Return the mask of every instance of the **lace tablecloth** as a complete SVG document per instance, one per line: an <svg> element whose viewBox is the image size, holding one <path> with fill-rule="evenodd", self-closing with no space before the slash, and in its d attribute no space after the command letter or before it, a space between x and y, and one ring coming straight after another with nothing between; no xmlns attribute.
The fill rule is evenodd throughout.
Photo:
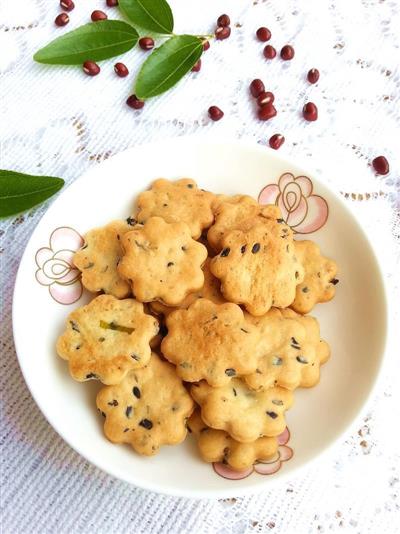
<svg viewBox="0 0 400 534"><path fill-rule="evenodd" d="M396 0L285 0L233 0L173 1L177 32L203 33L212 31L216 17L225 11L232 17L232 36L228 41L216 42L204 56L202 71L191 74L175 89L149 103L138 113L124 105L144 52L136 49L123 56L132 74L123 80L113 74L113 59L102 63L102 73L94 78L86 77L78 67L46 67L32 62L32 54L40 45L88 20L92 9L104 8L105 0L77 0L67 29L55 28L53 21L59 10L57 0L0 0L1 142L1 167L38 174L60 176L70 183L90 167L124 149L145 142L196 133L239 138L246 137L263 144L274 133L283 133L287 139L280 152L322 173L332 188L342 193L371 236L390 285L393 322L397 317L399 283L394 274L399 267L400 139L400 6ZM400 401L398 345L391 345L383 379L370 407L328 458L315 464L299 476L281 486L249 498L195 502L146 492L109 477L79 456L51 429L31 398L19 370L13 344L11 320L12 289L22 251L47 204L25 214L1 222L2 301L1 336L2 349L1 398L2 531L6 534L33 533L244 533L271 532L292 534L335 532L393 534L400 531L399 433ZM272 122L260 123L255 119L254 104L248 97L248 83L259 76L276 95L278 115ZM292 62L265 61L262 56L263 45L254 39L254 32L262 23L272 30L272 43L278 48L291 42L297 54ZM370 167L371 158L383 152L391 163L390 175L377 177ZM305 123L300 111L307 98L317 102L321 118L315 123ZM206 109L215 103L225 111L224 119L215 124L208 119ZM305 73L313 66L321 70L321 81L313 87L305 82Z"/></svg>

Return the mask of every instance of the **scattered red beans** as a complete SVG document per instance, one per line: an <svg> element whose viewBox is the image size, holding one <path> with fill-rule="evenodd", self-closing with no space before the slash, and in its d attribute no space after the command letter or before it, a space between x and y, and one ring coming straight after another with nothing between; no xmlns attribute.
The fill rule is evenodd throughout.
<svg viewBox="0 0 400 534"><path fill-rule="evenodd" d="M152 49L154 46L154 40L150 37L142 37L139 41L139 45L142 49L147 51Z"/></svg>
<svg viewBox="0 0 400 534"><path fill-rule="evenodd" d="M231 33L231 28L228 26L224 27L220 27L220 26L216 28L215 32L215 36L217 40L223 40L228 39Z"/></svg>
<svg viewBox="0 0 400 534"><path fill-rule="evenodd" d="M210 44L208 40L204 40L206 41L203 41L203 51L207 51L210 47Z"/></svg>
<svg viewBox="0 0 400 534"><path fill-rule="evenodd" d="M83 70L87 75L92 76L99 74L100 70L100 68L98 64L92 61L85 61L83 64Z"/></svg>
<svg viewBox="0 0 400 534"><path fill-rule="evenodd" d="M276 57L276 50L273 46L269 45L266 45L263 51L263 54L266 59L272 59Z"/></svg>
<svg viewBox="0 0 400 534"><path fill-rule="evenodd" d="M310 102L309 102L304 105L303 110L303 116L305 120L310 121L316 121L318 118L318 111L317 107L314 103Z"/></svg>
<svg viewBox="0 0 400 534"><path fill-rule="evenodd" d="M268 92L263 91L258 97L257 99L257 103L259 107L262 107L268 104L272 104L274 101L274 97L273 93L268 91Z"/></svg>
<svg viewBox="0 0 400 534"><path fill-rule="evenodd" d="M257 30L256 35L259 41L264 42L266 42L270 40L271 38L271 33L269 29L265 27L261 27Z"/></svg>
<svg viewBox="0 0 400 534"><path fill-rule="evenodd" d="M251 94L254 98L258 98L258 96L264 92L265 92L265 87L263 82L259 79L254 79L249 86Z"/></svg>
<svg viewBox="0 0 400 534"><path fill-rule="evenodd" d="M259 108L258 113L258 118L261 120L265 121L270 119L277 115L277 112L275 108L272 103L271 103Z"/></svg>
<svg viewBox="0 0 400 534"><path fill-rule="evenodd" d="M372 160L372 165L374 169L377 173L381 175L385 175L389 173L389 164L387 160L384 156L379 156Z"/></svg>
<svg viewBox="0 0 400 534"><path fill-rule="evenodd" d="M315 84L319 80L320 74L318 70L318 69L313 68L309 70L307 74L307 80L310 82L308 83Z"/></svg>
<svg viewBox="0 0 400 534"><path fill-rule="evenodd" d="M283 135L279 134L274 134L269 140L269 146L275 150L278 150L282 145L285 141L285 139Z"/></svg>
<svg viewBox="0 0 400 534"><path fill-rule="evenodd" d="M227 14L223 14L217 18L217 26L222 27L226 27L230 25L230 18Z"/></svg>
<svg viewBox="0 0 400 534"><path fill-rule="evenodd" d="M131 95L130 95L126 101L126 104L130 107L137 110L140 109L141 109L144 107L145 103L144 101L139 99L135 94Z"/></svg>
<svg viewBox="0 0 400 534"><path fill-rule="evenodd" d="M199 72L201 69L201 60L200 58L192 68L191 71L194 72Z"/></svg>
<svg viewBox="0 0 400 534"><path fill-rule="evenodd" d="M208 110L208 114L210 118L214 121L219 121L224 115L223 111L218 107L216 106L211 106Z"/></svg>
<svg viewBox="0 0 400 534"><path fill-rule="evenodd" d="M125 64L119 62L114 65L114 70L116 74L120 77L126 77L129 73L129 71Z"/></svg>
<svg viewBox="0 0 400 534"><path fill-rule="evenodd" d="M60 13L55 19L55 24L60 27L64 26L69 23L69 17L67 13Z"/></svg>
<svg viewBox="0 0 400 534"><path fill-rule="evenodd" d="M100 10L94 10L91 15L91 19L94 23L95 22L102 20L106 20L108 18L107 15L107 14Z"/></svg>
<svg viewBox="0 0 400 534"><path fill-rule="evenodd" d="M60 7L66 11L71 11L74 9L75 5L73 1L71 0L60 0Z"/></svg>
<svg viewBox="0 0 400 534"><path fill-rule="evenodd" d="M118 6L118 0L106 0L106 5L109 7L114 7Z"/></svg>
<svg viewBox="0 0 400 534"><path fill-rule="evenodd" d="M280 55L282 59L286 61L289 60L293 59L293 58L295 54L294 48L290 45L285 45L281 50Z"/></svg>

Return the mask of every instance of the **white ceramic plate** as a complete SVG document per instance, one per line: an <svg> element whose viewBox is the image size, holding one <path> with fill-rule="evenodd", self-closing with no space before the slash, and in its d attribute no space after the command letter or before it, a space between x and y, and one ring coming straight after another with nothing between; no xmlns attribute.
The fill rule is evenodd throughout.
<svg viewBox="0 0 400 534"><path fill-rule="evenodd" d="M386 302L381 273L368 240L355 219L340 199L315 178L266 148L237 142L215 143L186 138L130 149L93 168L63 192L46 213L31 237L21 261L15 288L13 314L15 342L22 372L34 398L51 425L74 449L97 466L116 477L141 487L165 493L189 497L222 497L254 492L271 486L315 458L338 438L352 422L368 399L382 361L386 336ZM287 416L290 438L283 435L279 458L270 466L258 465L258 471L277 471L272 476L255 472L240 480L224 479L199 459L191 437L179 446L163 448L157 456L149 458L139 456L128 446L111 444L102 434L102 419L95 409L95 396L100 384L92 382L77 383L70 378L66 363L55 354L55 341L62 331L67 313L90 300L83 290L77 272L71 268L71 255L81 244L81 235L91 228L130 215L136 194L148 187L152 180L160 176L168 178L194 177L202 188L227 194L244 193L260 198L261 202L278 202L284 209L284 216L300 237L316 240L325 255L334 258L340 267L340 281L334 301L316 307L312 313L320 319L322 336L331 344L332 358L323 368L320 385L309 390L296 390L295 404Z"/></svg>

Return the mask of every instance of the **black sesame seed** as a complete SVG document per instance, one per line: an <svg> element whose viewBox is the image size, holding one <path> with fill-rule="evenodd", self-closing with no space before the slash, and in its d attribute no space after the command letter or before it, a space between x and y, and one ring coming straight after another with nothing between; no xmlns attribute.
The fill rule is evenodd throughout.
<svg viewBox="0 0 400 534"><path fill-rule="evenodd" d="M334 285L338 284L339 283L339 279L334 278L330 280L330 283Z"/></svg>
<svg viewBox="0 0 400 534"><path fill-rule="evenodd" d="M289 245L287 245L286 248L286 252L289 253Z"/></svg>
<svg viewBox="0 0 400 534"><path fill-rule="evenodd" d="M79 350L81 346L82 345L77 345L75 348L75 350Z"/></svg>
<svg viewBox="0 0 400 534"><path fill-rule="evenodd" d="M141 426L148 430L152 429L153 425L152 421L149 421L151 420L144 418L146 419L142 419L139 423L139 426Z"/></svg>
<svg viewBox="0 0 400 534"><path fill-rule="evenodd" d="M278 366L282 365L283 361L281 357L277 356L274 356L272 360L272 365Z"/></svg>
<svg viewBox="0 0 400 534"><path fill-rule="evenodd" d="M237 396L237 392L235 388L231 388L233 389L234 396Z"/></svg>
<svg viewBox="0 0 400 534"><path fill-rule="evenodd" d="M123 432L125 433L129 431L129 428L125 428Z"/></svg>
<svg viewBox="0 0 400 534"><path fill-rule="evenodd" d="M303 293L305 293L309 292L309 288L307 287L303 287L302 290Z"/></svg>
<svg viewBox="0 0 400 534"><path fill-rule="evenodd" d="M182 251L186 251L187 250L186 246L182 246L181 249Z"/></svg>
<svg viewBox="0 0 400 534"><path fill-rule="evenodd" d="M193 184L187 184L188 189L189 188L193 188L194 187Z"/></svg>
<svg viewBox="0 0 400 534"><path fill-rule="evenodd" d="M174 262L168 262L167 265L167 267L170 267L174 265Z"/></svg>
<svg viewBox="0 0 400 534"><path fill-rule="evenodd" d="M92 373L90 373L86 375L86 379L96 379L98 378L96 374Z"/></svg>
<svg viewBox="0 0 400 534"><path fill-rule="evenodd" d="M283 406L283 404L284 404L282 400L278 399L274 399L273 398L272 403L279 406Z"/></svg>
<svg viewBox="0 0 400 534"><path fill-rule="evenodd" d="M230 248L228 247L224 249L223 249L220 254L221 257L226 257L228 256L230 252Z"/></svg>
<svg viewBox="0 0 400 534"><path fill-rule="evenodd" d="M132 391L134 396L139 399L141 398L141 393L139 388L135 386Z"/></svg>
<svg viewBox="0 0 400 534"><path fill-rule="evenodd" d="M98 339L99 342L104 342L105 341L105 337L101 337L99 338Z"/></svg>
<svg viewBox="0 0 400 534"><path fill-rule="evenodd" d="M131 217L128 217L126 220L127 224L131 226L135 226L137 222L137 220Z"/></svg>
<svg viewBox="0 0 400 534"><path fill-rule="evenodd" d="M101 410L101 414L105 419L106 415L103 411L102 412Z"/></svg>
<svg viewBox="0 0 400 534"><path fill-rule="evenodd" d="M275 412L271 411L267 411L266 414L273 419L276 419L278 416L279 415Z"/></svg>
<svg viewBox="0 0 400 534"><path fill-rule="evenodd" d="M299 363L306 364L308 363L308 361L305 357L301 356L297 356L296 359Z"/></svg>
<svg viewBox="0 0 400 534"><path fill-rule="evenodd" d="M141 357L140 356L133 353L132 355L131 353L131 358L137 361L140 361Z"/></svg>
<svg viewBox="0 0 400 534"><path fill-rule="evenodd" d="M165 203L164 202L163 207L167 207L168 205L169 204Z"/></svg>
<svg viewBox="0 0 400 534"><path fill-rule="evenodd" d="M296 339L293 337L291 337L291 346L296 349L300 349L300 346Z"/></svg>
<svg viewBox="0 0 400 534"><path fill-rule="evenodd" d="M249 331L243 328L241 328L241 332L242 331L245 333L249 333Z"/></svg>
<svg viewBox="0 0 400 534"><path fill-rule="evenodd" d="M230 377L235 376L236 374L236 373L235 369L231 368L229 368L225 370L225 374Z"/></svg>
<svg viewBox="0 0 400 534"><path fill-rule="evenodd" d="M254 254L258 252L260 249L260 243L255 243L252 248L251 252Z"/></svg>
<svg viewBox="0 0 400 534"><path fill-rule="evenodd" d="M283 224L284 223L284 219L280 218L279 217L276 221L278 222L276 223Z"/></svg>
<svg viewBox="0 0 400 534"><path fill-rule="evenodd" d="M295 274L295 278L298 279L299 275L298 271L296 271Z"/></svg>
<svg viewBox="0 0 400 534"><path fill-rule="evenodd" d="M132 416L133 407L131 406L127 406L125 413L127 418L131 418Z"/></svg>
<svg viewBox="0 0 400 534"><path fill-rule="evenodd" d="M80 331L76 322L72 321L70 321L70 323L72 330L77 332L80 333Z"/></svg>
<svg viewBox="0 0 400 534"><path fill-rule="evenodd" d="M258 367L256 370L257 375L258 374L262 374L262 372Z"/></svg>
<svg viewBox="0 0 400 534"><path fill-rule="evenodd" d="M241 248L241 253L244 254L246 250L247 245L243 245Z"/></svg>
<svg viewBox="0 0 400 534"><path fill-rule="evenodd" d="M119 403L118 402L116 399L114 399L110 402L108 402L108 405L113 406L118 406Z"/></svg>

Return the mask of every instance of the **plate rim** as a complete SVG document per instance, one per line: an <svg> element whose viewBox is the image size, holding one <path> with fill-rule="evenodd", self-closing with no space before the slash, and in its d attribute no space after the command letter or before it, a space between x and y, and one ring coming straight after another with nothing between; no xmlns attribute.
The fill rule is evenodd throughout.
<svg viewBox="0 0 400 534"><path fill-rule="evenodd" d="M196 135L190 135L171 138L167 140L161 140L135 145L119 152L95 166L91 166L65 188L50 205L39 220L28 241L21 256L17 273L15 278L12 305L12 329L17 360L26 385L32 397L45 419L66 444L79 454L83 459L114 478L138 488L170 496L198 499L240 497L255 494L276 487L297 476L315 462L319 462L330 454L335 447L352 428L369 405L382 379L384 365L387 358L389 334L389 288L380 261L368 236L359 222L351 206L347 205L339 193L332 189L327 181L323 180L323 174L312 168L308 170L291 159L277 154L275 150L261 145L252 140L232 138L228 139L214 138ZM75 186L79 181L96 172L99 166L108 166L112 164L113 160L129 152L134 152L146 148L157 147L161 141L166 145L180 145L193 144L205 147L210 146L214 149L216 145L243 148L268 155L281 164L296 168L306 176L311 176L312 180L322 184L349 215L359 231L363 236L369 248L369 252L374 259L383 290L382 303L385 314L382 326L382 346L376 372L368 394L354 417L332 441L318 452L314 457L306 460L300 465L280 474L279 478L273 479L268 478L255 487L238 487L230 486L225 488L205 490L193 488L190 491L176 488L167 488L151 481L143 481L139 478L133 482L131 478L116 475L105 465L88 457L80 449L79 445L73 444L59 427L47 414L45 408L32 389L29 379L19 354L19 344L16 330L17 318L16 293L22 274L22 267L26 260L29 246L43 224L48 214L54 210L66 191Z"/></svg>

